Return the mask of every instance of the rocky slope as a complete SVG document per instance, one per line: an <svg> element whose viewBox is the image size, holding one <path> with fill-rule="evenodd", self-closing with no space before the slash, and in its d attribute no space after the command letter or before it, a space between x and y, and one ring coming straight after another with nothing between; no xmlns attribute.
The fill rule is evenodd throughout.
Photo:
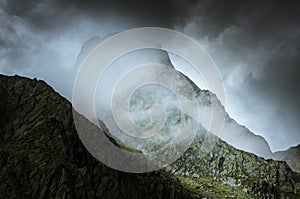
<svg viewBox="0 0 300 199"><path fill-rule="evenodd" d="M300 173L300 145L297 146L293 147L292 147L285 151L281 151L275 152L273 158L279 160L286 161L291 168L295 171L299 173Z"/></svg>
<svg viewBox="0 0 300 199"><path fill-rule="evenodd" d="M197 94L196 96L192 96L198 101L199 107L198 107L200 115L200 123L205 129L209 129L209 120L211 116L211 106L213 100L216 104L219 112L224 115L225 120L223 128L221 132L211 132L226 142L238 149L252 153L263 158L286 161L291 168L295 171L300 172L299 167L300 157L299 152L295 152L293 148L287 151L272 153L268 143L263 137L252 132L244 126L239 124L227 114L225 109L217 97L209 91L200 89L183 74L177 71L173 65L167 52L162 50L148 50L140 51L134 53L128 56L128 55L122 58L118 58L118 61L110 66L110 68L126 68L122 70L129 71L133 69L131 67L146 63L159 63L171 67L179 76L184 76L186 80L190 82L190 86L192 86ZM107 35L103 37L96 36L91 38L84 43L77 59L72 76L75 77L77 71L82 62L94 47L106 38L112 35ZM111 125L111 114L106 117L102 115L105 111L106 107L110 107L110 104L104 104L103 110L101 113L101 118L109 127L114 133L118 133L118 129ZM104 90L105 89L113 90L114 87L113 82L117 82L121 77L115 77L115 73L113 69L111 73L105 74L110 77L110 83L106 82ZM158 96L161 95L155 88L150 91L153 93L157 92ZM161 78L164 79L170 79L170 74ZM105 98L106 96L101 95L101 98ZM186 94L184 90L181 92ZM152 75L157 76L157 74L153 74Z"/></svg>
<svg viewBox="0 0 300 199"><path fill-rule="evenodd" d="M131 71L136 66L147 63L159 63L170 67L174 72L162 74L161 71L147 71L147 76L159 77L164 80L172 78L175 79L177 75L184 77L176 79L183 85L179 92L184 95L197 100L199 105L198 110L200 114L199 122L204 128L209 129L210 121L212 114L212 110L211 106L213 101L217 107L219 114L223 114L225 119L224 125L221 132L211 132L218 136L223 140L229 143L236 148L253 153L261 157L268 158L275 158L273 155L267 142L263 137L255 134L245 127L239 124L228 115L225 109L219 100L214 94L207 90L202 90L197 87L197 85L190 81L188 77L176 70L170 59L168 52L158 49L144 50L135 51L119 58L111 64L106 72L105 76L109 77L108 80L102 82L103 87L103 91L108 90L112 90L116 87L115 83L119 81L125 73L116 74L116 72L122 68L122 71ZM78 57L74 69L74 77L83 61L94 47L106 38L112 35L108 35L102 38L97 36L91 38L84 43ZM112 106L110 105L111 99L108 100L110 93L106 95L101 97L102 104L98 107L104 106L101 109L101 118L110 129L112 129L114 134L119 134L118 136L124 135L119 133L112 120L111 110L106 108ZM163 94L157 89L152 89L151 92L158 98ZM192 86L195 92L185 92ZM174 104L174 100L170 100L166 103ZM147 106L151 106L151 102L145 105ZM106 103L104 102L103 98L107 98ZM185 84L188 82L189 86ZM193 95L197 92L196 96ZM84 104L84 98L82 102Z"/></svg>
<svg viewBox="0 0 300 199"><path fill-rule="evenodd" d="M237 150L212 134L209 134L216 145L206 156L202 156L203 152L201 146L204 138L207 134L205 128L199 128L196 139L182 157L165 170L144 174L132 174L116 171L107 167L92 157L80 142L74 126L72 115L72 108L69 102L54 92L52 88L48 86L43 82L20 77L12 77L0 76L0 123L1 127L0 154L0 198L204 198L300 198L300 174L294 173L285 162L281 162L260 158L252 154ZM78 115L84 123L89 121Z"/></svg>
<svg viewBox="0 0 300 199"><path fill-rule="evenodd" d="M249 153L235 149L220 139L216 138L216 144L213 149L208 155L203 158L199 158L203 152L201 149L201 144L205 134L198 133L197 137L194 142L184 155L169 168L174 175L178 175L183 182L188 182L202 194L211 196L212 189L207 190L205 186L203 188L203 181L213 187L221 185L213 184L217 182L223 185L227 185L233 188L238 193L247 193L251 195L251 197L266 198L300 198L300 174L292 171L286 163L282 161L266 160ZM238 196L243 197L243 195L239 195ZM249 195L244 198L250 197Z"/></svg>
<svg viewBox="0 0 300 199"><path fill-rule="evenodd" d="M160 172L156 172L144 174L131 174L116 171L107 167L99 162L89 154L82 144L75 129L72 116L72 109L70 103L56 93L51 87L47 86L44 82L20 77L8 77L0 75L0 109L1 113L0 122L1 127L0 148L0 198L117 198L200 198L182 186L177 180L167 173Z"/></svg>

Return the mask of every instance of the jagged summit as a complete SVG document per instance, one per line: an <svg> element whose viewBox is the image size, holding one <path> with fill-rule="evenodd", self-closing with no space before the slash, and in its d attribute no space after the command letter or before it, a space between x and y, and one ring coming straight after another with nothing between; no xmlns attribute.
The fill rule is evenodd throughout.
<svg viewBox="0 0 300 199"><path fill-rule="evenodd" d="M137 66L146 63L157 63L172 67L172 73L163 73L155 71L148 72L147 76L159 77L161 79L168 79L172 78L180 81L180 84L184 85L180 88L180 92L184 95L194 99L198 102L200 116L199 124L208 130L210 123L210 119L212 115L212 104L213 102L220 115L224 115L225 122L221 132L211 132L222 139L236 148L258 155L267 159L271 158L278 159L272 152L267 141L261 136L255 134L245 127L239 124L227 114L225 109L215 94L206 90L202 90L184 74L176 70L170 59L168 52L160 49L142 49L144 50L134 51L118 58L109 67L106 76L108 76L107 80L103 80L102 85L99 90L101 91L101 89L106 92L105 96L101 95L102 106L101 103L99 106L102 111L101 113L101 117L97 118L103 120L113 132L112 133L117 134L122 137L123 133L119 129L112 120L111 110L106 107L110 107L111 100L107 97L112 94L105 91L108 90L113 90L115 86L115 82L118 82L121 77L115 74L120 72L118 71L124 71L131 71L133 66ZM78 56L74 71L77 71L84 59L92 50L95 47L110 35L102 37L96 36L91 38L84 43ZM158 89L152 89L151 92L155 94L158 99L162 92ZM193 88L194 92L186 92L191 87ZM175 100L171 100L167 103L174 103ZM122 142L127 142L126 138L123 138ZM175 79L175 76L180 76L180 78ZM151 106L152 101L146 106Z"/></svg>

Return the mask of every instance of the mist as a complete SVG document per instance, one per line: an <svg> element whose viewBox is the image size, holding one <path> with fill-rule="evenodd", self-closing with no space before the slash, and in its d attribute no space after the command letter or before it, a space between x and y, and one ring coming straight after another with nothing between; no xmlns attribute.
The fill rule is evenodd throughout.
<svg viewBox="0 0 300 199"><path fill-rule="evenodd" d="M300 114L299 66L300 62L300 34L298 4L291 2L276 2L258 1L233 1L229 2L205 1L157 1L152 2L136 1L113 3L106 1L93 2L75 1L58 1L52 0L40 2L36 1L10 1L0 0L0 73L10 75L16 74L44 80L62 95L71 100L73 83L78 65L83 58L79 56L85 42L94 43L93 39L98 41L112 34L136 27L149 26L157 26L171 28L185 33L198 41L208 52L216 64L221 73L226 91L226 101L225 108L231 117L248 128L253 132L264 137L268 142L273 151L282 150L300 143L300 126L299 122ZM173 66L188 76L200 87L205 89L205 85L188 66L170 55Z"/></svg>

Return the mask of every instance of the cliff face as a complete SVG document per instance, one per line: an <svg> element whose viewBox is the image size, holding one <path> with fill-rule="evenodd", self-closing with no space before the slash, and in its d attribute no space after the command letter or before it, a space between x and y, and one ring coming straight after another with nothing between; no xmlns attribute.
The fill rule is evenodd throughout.
<svg viewBox="0 0 300 199"><path fill-rule="evenodd" d="M165 170L144 174L132 174L116 171L105 166L90 155L82 144L77 134L73 121L71 104L59 95L50 87L43 82L20 77L12 77L0 76L0 123L1 127L0 148L0 198L133 198L224 198L228 197L235 198L300 198L300 175L291 171L285 162L266 160L234 148L212 134L210 138L217 142L213 149L206 156L202 156L203 152L201 146L204 138L207 134L204 128L200 128L193 143L182 157ZM89 121L82 117L83 122Z"/></svg>
<svg viewBox="0 0 300 199"><path fill-rule="evenodd" d="M300 198L300 174L293 172L285 162L281 161L268 160L258 157L253 154L238 150L232 147L223 141L215 137L216 143L212 151L210 151L204 158L200 158L203 153L201 146L205 133L198 135L191 146L181 158L168 168L172 174L179 177L183 182L189 182L194 188L198 187L198 192L207 196L211 196L210 192L215 191L203 186L203 181L212 186L227 185L236 190L236 192L251 194L251 197L266 198ZM242 197L246 195L238 195Z"/></svg>
<svg viewBox="0 0 300 199"><path fill-rule="evenodd" d="M72 108L70 103L56 93L51 87L47 86L44 82L20 77L12 77L0 76L0 109L1 113L0 122L1 127L0 146L0 198L114 198L200 198L182 186L177 180L167 173L163 172L156 172L144 174L130 174L116 171L105 166L90 155L82 144L75 129L72 116Z"/></svg>

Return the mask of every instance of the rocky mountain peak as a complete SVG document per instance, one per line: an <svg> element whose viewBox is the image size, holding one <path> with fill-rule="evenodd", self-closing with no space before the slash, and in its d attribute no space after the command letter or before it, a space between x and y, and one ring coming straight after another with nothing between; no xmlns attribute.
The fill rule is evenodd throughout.
<svg viewBox="0 0 300 199"><path fill-rule="evenodd" d="M0 122L1 126L0 165L0 197L5 198L137 198L263 198L300 198L300 174L293 172L285 162L264 159L253 154L236 149L212 134L206 131L205 127L199 127L196 138L185 153L171 165L163 170L141 174L135 174L120 172L110 168L98 161L85 149L78 136L74 124L71 104L44 82L16 76L10 77L0 75L0 111L1 115ZM206 135L210 137L215 144L212 150L204 156L201 146ZM79 114L82 122L89 123L90 128L98 128ZM199 90L199 96L204 96ZM108 136L111 132L106 132ZM112 138L113 142L118 143Z"/></svg>

